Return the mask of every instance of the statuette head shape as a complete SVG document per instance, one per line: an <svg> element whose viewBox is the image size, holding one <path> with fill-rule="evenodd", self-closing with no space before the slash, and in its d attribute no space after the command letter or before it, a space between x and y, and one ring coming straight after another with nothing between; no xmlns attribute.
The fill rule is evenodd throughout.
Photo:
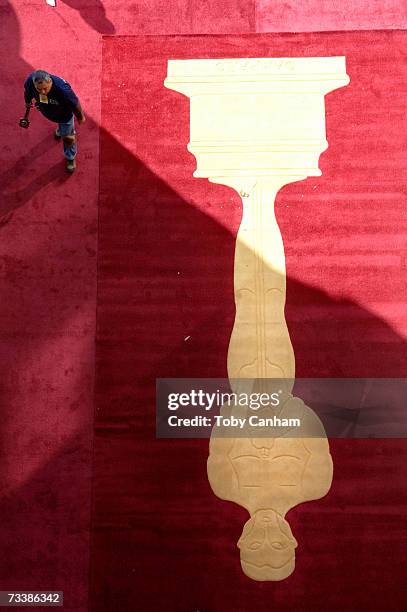
<svg viewBox="0 0 407 612"><path fill-rule="evenodd" d="M276 512L271 510L258 510L249 521L245 524L242 535L238 543L240 554L242 569L247 576L258 581L274 581L283 580L291 574L295 567L295 550L297 543L286 520Z"/></svg>

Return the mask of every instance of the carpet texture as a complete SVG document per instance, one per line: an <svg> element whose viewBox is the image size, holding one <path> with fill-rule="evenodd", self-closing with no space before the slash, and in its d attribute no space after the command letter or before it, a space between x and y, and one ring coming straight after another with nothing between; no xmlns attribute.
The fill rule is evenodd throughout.
<svg viewBox="0 0 407 612"><path fill-rule="evenodd" d="M322 500L298 506L290 512L289 521L300 543L294 575L280 584L254 583L242 574L236 544L246 513L241 508L219 500L211 493L206 476L207 441L155 441L155 377L225 377L226 355L234 314L232 277L234 241L241 215L240 199L232 190L192 177L196 162L185 148L189 138L189 100L163 87L168 58L264 57L346 55L351 84L326 97L326 118L329 147L319 162L324 175L285 187L277 197L276 210L286 248L288 281L286 316L296 356L297 376L407 376L404 276L407 239L405 200L400 186L404 163L402 141L406 126L402 92L406 82L406 68L401 61L407 36L402 32L329 33L325 34L104 38L103 57L96 382L96 422L91 562L91 589L93 609L133 610L136 602L142 602L142 610L235 610L304 609L398 609L402 603L406 533L407 491L403 483L407 446L404 440L331 441L335 476L331 492Z"/></svg>
<svg viewBox="0 0 407 612"><path fill-rule="evenodd" d="M254 12L251 2L207 3L206 16L202 18L202 7L187 1L172 4L169 11L158 10L159 0L131 3L119 0L57 0L57 8L49 7L44 0L0 0L0 56L2 60L2 79L0 85L0 106L2 121L0 231L0 389L2 457L0 471L2 486L0 504L2 561L0 565L0 589L59 589L65 591L64 610L88 610L90 504L92 452L94 350L96 314L97 201L98 196L101 50L101 34L181 33L201 31L204 22L208 32L250 31L254 29ZM32 111L30 130L20 130L17 122L24 112L23 82L35 68L46 69L69 80L79 96L88 122L79 128L78 170L72 178L65 175L61 146L52 139L52 125Z"/></svg>
<svg viewBox="0 0 407 612"><path fill-rule="evenodd" d="M41 0L0 0L1 110L4 147L0 148L2 198L0 212L0 340L2 476L0 589L64 589L66 611L87 610L92 449L94 349L96 311L97 202L100 108L101 34L218 34L275 30L405 27L405 13L392 2L340 2L340 13L329 2L307 3L238 0L199 2L176 0L166 11L158 0L58 0L54 9ZM194 161L187 153L187 99L160 102L168 111L166 140L180 158L176 169L172 151L157 160L132 147L126 125L110 137L113 114L103 130L101 301L98 352L95 526L92 550L92 609L152 609L159 602L172 609L217 609L229 598L231 608L247 609L250 585L243 586L235 546L243 518L241 510L214 498L205 477L207 443L156 443L153 428L153 382L156 374L222 375L234 311L231 281L234 234L239 223L240 203L233 192L191 178ZM349 151L345 150L339 173L332 169L343 145L336 135L321 161L330 160L305 212L301 201L309 188L293 186L280 194L279 215L291 264L287 311L300 371L404 376L403 276L405 271L404 217L399 206L401 173L393 172L391 158L400 166L399 151L384 143L388 134L380 127L351 148L374 152L378 161L369 166L364 155L355 177L349 182ZM330 555L323 586L354 568L362 588L355 601L398 606L401 597L395 585L402 574L403 523L406 514L402 467L405 460L404 442L373 442L358 446L335 443L336 487L325 501L334 546L321 536L319 554ZM89 121L80 128L78 173L66 180L60 146L53 142L50 126L36 114L28 132L16 125L23 111L22 82L34 68L45 68L70 80L80 97ZM386 114L393 129L405 130L391 82L400 65L399 34L383 40L383 67L366 70L360 108L370 110L370 124ZM301 541L309 548L318 529L322 508L318 502L310 520L311 505L300 507L292 529L302 528ZM198 44L196 53L244 54L248 39L216 46L213 38ZM352 264L359 272L352 282L347 274L354 227L363 228L365 249ZM326 606L325 587L311 581L309 573L297 575L316 603ZM145 143L148 139L155 110L144 76L141 82L147 95L140 116L146 124ZM378 571L377 551L394 561L395 573ZM286 602L286 589L266 589L266 602ZM366 515L372 518L354 549L355 525ZM136 111L131 93L121 119L116 118L116 126ZM102 84L107 95L118 85L114 72ZM318 266L327 241L333 264ZM107 245L109 228L119 232L117 244ZM165 75L164 54L155 52L161 75ZM345 90L331 100L336 107L346 101ZM340 220L335 242L324 238ZM172 472L179 464L186 470L183 482ZM157 153L166 142L155 136L151 143ZM339 192L323 187L325 180L336 182ZM342 201L352 204L352 213L343 214ZM335 48L335 53L347 52L345 41ZM382 235L380 251L371 233ZM135 255L135 236L144 255ZM145 420L132 419L142 407ZM357 55L362 75L366 59ZM296 214L304 235L298 239ZM383 269L384 253L393 257ZM367 543L372 532L378 548ZM210 578L198 573L199 562ZM184 330L194 331L191 344ZM161 569L158 576L153 566L157 559ZM328 291L331 272L335 290ZM173 179L166 175L167 158ZM352 109L344 108L345 123ZM136 200L146 202L133 211ZM195 52L191 41L185 53ZM366 221L366 207L374 211ZM321 238L315 236L326 221ZM343 601L351 607L349 592ZM140 126L128 128L138 135ZM149 205L157 201L156 213Z"/></svg>

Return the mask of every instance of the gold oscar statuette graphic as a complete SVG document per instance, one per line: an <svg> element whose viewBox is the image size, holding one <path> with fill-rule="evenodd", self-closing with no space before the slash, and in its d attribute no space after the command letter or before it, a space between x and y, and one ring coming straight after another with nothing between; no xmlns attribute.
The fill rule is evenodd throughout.
<svg viewBox="0 0 407 612"><path fill-rule="evenodd" d="M280 581L293 573L297 543L284 516L290 509L303 502L322 498L330 489L332 478L332 461L324 428L315 413L292 394L295 376L295 359L285 319L286 277L284 247L274 210L275 195L284 185L322 174L318 167L319 156L328 146L325 130L325 94L348 84L344 57L313 57L309 58L265 58L169 60L165 86L190 98L190 139L188 149L196 158L197 168L193 175L232 187L242 197L243 215L236 241L234 276L236 315L227 357L228 374L232 391L281 393L278 407L269 406L258 412L257 417L300 418L302 434L294 436L289 428L262 428L246 426L245 436L233 437L215 426L212 432L208 462L208 478L214 493L222 499L232 501L246 508L250 515L238 543L242 569L252 579L262 581ZM221 415L247 416L248 410L237 405L221 407Z"/></svg>

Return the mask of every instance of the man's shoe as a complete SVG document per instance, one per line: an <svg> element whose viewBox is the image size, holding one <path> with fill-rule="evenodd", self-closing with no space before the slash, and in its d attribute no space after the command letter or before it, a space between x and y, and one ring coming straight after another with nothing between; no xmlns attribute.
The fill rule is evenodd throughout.
<svg viewBox="0 0 407 612"><path fill-rule="evenodd" d="M54 133L54 136L55 140L60 140L61 138L61 134L59 133L59 129L57 128Z"/></svg>
<svg viewBox="0 0 407 612"><path fill-rule="evenodd" d="M66 167L67 172L72 173L74 172L76 167L76 163L75 159L71 160L67 160Z"/></svg>

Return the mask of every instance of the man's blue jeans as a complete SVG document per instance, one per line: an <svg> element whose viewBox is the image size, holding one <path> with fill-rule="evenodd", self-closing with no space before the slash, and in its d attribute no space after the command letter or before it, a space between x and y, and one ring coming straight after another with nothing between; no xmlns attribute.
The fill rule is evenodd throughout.
<svg viewBox="0 0 407 612"><path fill-rule="evenodd" d="M71 120L65 123L58 123L58 133L62 138L69 135L76 134L75 130L74 121L74 116L72 116ZM72 160L76 157L77 149L77 145L75 141L70 147L63 142L64 154L67 160Z"/></svg>

